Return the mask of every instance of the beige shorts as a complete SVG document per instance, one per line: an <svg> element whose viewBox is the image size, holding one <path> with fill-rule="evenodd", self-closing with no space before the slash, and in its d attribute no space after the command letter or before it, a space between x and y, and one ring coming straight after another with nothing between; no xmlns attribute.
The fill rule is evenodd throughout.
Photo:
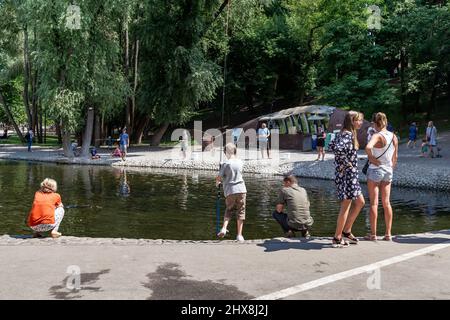
<svg viewBox="0 0 450 320"><path fill-rule="evenodd" d="M239 220L245 220L245 215L246 197L246 193L239 193L237 194L232 194L226 197L225 202L226 204L225 219L231 219L234 212L236 212L237 218Z"/></svg>

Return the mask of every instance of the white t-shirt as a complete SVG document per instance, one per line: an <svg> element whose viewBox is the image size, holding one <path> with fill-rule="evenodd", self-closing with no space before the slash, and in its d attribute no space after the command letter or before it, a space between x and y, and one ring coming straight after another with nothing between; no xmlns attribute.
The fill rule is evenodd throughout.
<svg viewBox="0 0 450 320"><path fill-rule="evenodd" d="M222 178L224 193L225 197L232 194L245 193L247 192L246 188L245 183L242 176L243 162L239 159L235 158L231 158L224 161L221 166L220 172L219 174Z"/></svg>

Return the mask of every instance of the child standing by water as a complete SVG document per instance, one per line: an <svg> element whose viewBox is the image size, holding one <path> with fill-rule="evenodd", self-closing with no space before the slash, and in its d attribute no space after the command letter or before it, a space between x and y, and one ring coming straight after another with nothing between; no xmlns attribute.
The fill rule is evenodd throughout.
<svg viewBox="0 0 450 320"><path fill-rule="evenodd" d="M226 205L226 209L223 226L217 236L222 238L226 235L229 222L234 212L236 212L237 218L237 240L241 242L245 240L242 235L243 225L245 218L246 194L247 192L244 180L242 176L243 162L236 157L237 147L232 143L228 143L225 147L225 151L227 159L221 166L220 172L218 177L216 177L216 184L219 184L223 182L223 187Z"/></svg>

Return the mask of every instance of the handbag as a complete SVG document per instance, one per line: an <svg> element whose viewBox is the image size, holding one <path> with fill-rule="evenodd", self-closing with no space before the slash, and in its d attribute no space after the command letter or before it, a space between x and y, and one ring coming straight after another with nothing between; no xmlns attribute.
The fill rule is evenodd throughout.
<svg viewBox="0 0 450 320"><path fill-rule="evenodd" d="M363 168L362 169L362 173L365 175L367 175L367 172L370 164L369 160L366 160L366 162ZM393 141L394 137L391 140L390 144L389 145L386 149L381 155L376 158L377 159L378 159L384 155L390 147Z"/></svg>

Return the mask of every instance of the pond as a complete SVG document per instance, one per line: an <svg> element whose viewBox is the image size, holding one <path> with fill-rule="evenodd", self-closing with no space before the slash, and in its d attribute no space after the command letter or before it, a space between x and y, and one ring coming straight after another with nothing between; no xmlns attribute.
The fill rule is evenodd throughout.
<svg viewBox="0 0 450 320"><path fill-rule="evenodd" d="M214 183L214 173L209 172L127 169L93 166L78 166L7 161L0 161L0 214L2 218L0 225L0 234L21 235L31 234L23 222L30 209L35 192L44 178L50 177L58 181L58 190L67 209L60 231L65 235L89 237L206 240L215 239L216 219L216 189ZM414 189L393 188L392 203L394 211L393 234L405 234L446 229L450 227L450 194ZM247 219L244 225L244 235L246 239L272 238L282 235L281 229L271 217L276 201L278 191L281 186L281 176L244 175L248 191L247 200ZM300 183L308 192L311 204L311 213L315 221L312 232L312 236L333 236L339 204L335 196L334 182L325 180L300 179ZM364 236L369 229L368 209L367 205L357 220L353 230L357 236ZM230 239L235 239L235 219L230 224ZM383 214L380 210L379 229L381 235L384 231ZM224 212L224 200L221 196L221 219ZM367 191L363 185L365 196Z"/></svg>

